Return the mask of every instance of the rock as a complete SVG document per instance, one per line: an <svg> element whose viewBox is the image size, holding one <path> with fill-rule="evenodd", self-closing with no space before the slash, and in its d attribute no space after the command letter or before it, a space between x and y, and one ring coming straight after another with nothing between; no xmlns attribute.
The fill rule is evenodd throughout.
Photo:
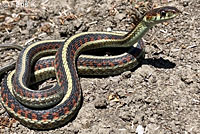
<svg viewBox="0 0 200 134"><path fill-rule="evenodd" d="M183 4L184 8L185 7L189 5L189 1L184 1Z"/></svg>
<svg viewBox="0 0 200 134"><path fill-rule="evenodd" d="M116 13L115 19L117 20L121 20L126 17L126 14L122 13L118 13L117 15Z"/></svg>
<svg viewBox="0 0 200 134"><path fill-rule="evenodd" d="M144 129L142 125L138 125L136 129L136 133L139 134L144 134Z"/></svg>
<svg viewBox="0 0 200 134"><path fill-rule="evenodd" d="M95 103L95 108L100 109L105 109L107 106L107 102L105 98L103 99L97 99Z"/></svg>
<svg viewBox="0 0 200 134"><path fill-rule="evenodd" d="M78 29L82 26L83 22L82 21L77 19L78 20L75 20L73 24L75 27L76 28Z"/></svg>
<svg viewBox="0 0 200 134"><path fill-rule="evenodd" d="M128 114L128 111L124 111L126 112L120 112L119 117L124 121L130 121L131 120L131 116L129 112Z"/></svg>
<svg viewBox="0 0 200 134"><path fill-rule="evenodd" d="M122 73L122 77L123 79L127 79L131 77L131 71L127 71Z"/></svg>
<svg viewBox="0 0 200 134"><path fill-rule="evenodd" d="M117 93L119 97L119 98L123 98L127 96L126 95L123 89L122 89Z"/></svg>
<svg viewBox="0 0 200 134"><path fill-rule="evenodd" d="M148 134L160 134L164 133L164 131L160 129L160 127L155 124L148 124L145 129L145 133Z"/></svg>

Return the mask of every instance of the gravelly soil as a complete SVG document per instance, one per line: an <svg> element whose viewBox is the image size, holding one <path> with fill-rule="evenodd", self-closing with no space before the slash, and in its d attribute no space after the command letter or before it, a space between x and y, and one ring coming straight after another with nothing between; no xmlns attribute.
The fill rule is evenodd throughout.
<svg viewBox="0 0 200 134"><path fill-rule="evenodd" d="M116 134L137 133L138 128L142 127L146 134L195 134L200 133L200 51L199 40L200 34L200 2L196 0L187 1L187 0L174 1L168 0L159 1L155 0L153 4L145 5L150 2L127 0L73 0L64 1L60 0L44 0L42 1L29 1L24 9L20 4L18 8L10 8L4 4L0 11L0 39L1 43L17 43L23 46L30 42L38 40L55 39L63 39L84 31L130 30L134 26L135 16L142 16L145 11L154 7L168 5L175 6L182 11L181 15L172 21L153 27L144 37L146 52L145 58L140 65L134 70L125 72L120 75L101 78L80 78L84 98L82 106L76 118L64 126L55 130L43 131L39 131L31 130L23 126L18 121L12 120L0 105L0 133L35 133L40 134L44 133L89 134ZM16 59L19 52L15 50L0 50L0 62L1 66L8 64Z"/></svg>

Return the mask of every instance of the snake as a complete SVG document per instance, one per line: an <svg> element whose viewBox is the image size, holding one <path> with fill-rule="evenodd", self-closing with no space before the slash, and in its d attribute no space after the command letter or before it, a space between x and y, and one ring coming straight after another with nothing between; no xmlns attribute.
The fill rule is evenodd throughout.
<svg viewBox="0 0 200 134"><path fill-rule="evenodd" d="M105 56L107 57L97 56L83 55L79 56L78 61L77 59L78 73L80 75L115 75L120 73L124 71L125 70L129 70L134 67L138 65L139 61L144 58L144 45L142 40L140 40L131 47L127 53L119 54L121 55L111 56ZM17 94L16 95L21 103L30 107L38 108L43 107L49 107L55 104L62 99L62 92L58 93L55 92L59 90L59 88L58 84L56 86L48 90L48 93L46 91L30 92L31 96L22 96L22 97ZM43 57L36 62L34 69L34 78L30 80L32 81L32 85L43 80L50 78L55 76L54 64L54 60L55 56L46 56L48 57ZM57 47L58 49L64 42L63 40L52 40L48 41L41 41L31 45L31 46L36 45L34 46L40 47L47 43L48 46L52 45ZM0 47L3 48L14 48L22 51L22 47L17 45L7 44L1 44ZM12 65L5 66L1 68L0 69L0 73L3 73L11 69L15 63L10 64ZM40 51L40 53L37 53L39 54L43 56L57 51L57 49L56 48L49 51L48 49L45 51ZM120 31L116 32L119 34L123 34L128 33ZM37 96L42 96L45 94L46 97L39 97ZM37 58L31 58L34 59L39 59ZM37 57L37 54L36 55L35 57Z"/></svg>
<svg viewBox="0 0 200 134"><path fill-rule="evenodd" d="M54 40L47 40L34 43L25 47L20 53L17 60L15 70L5 76L2 82L0 93L0 100L3 106L9 114L19 121L22 124L32 129L42 130L47 129L52 129L63 126L73 118L78 112L81 106L82 92L78 74L79 72L77 68L77 59L84 51L93 50L101 48L117 48L119 49L133 46L133 45L141 47L140 43L136 43L146 34L149 29L155 25L172 19L177 16L180 12L177 8L169 6L156 8L149 11L144 15L136 26L136 27L126 34L110 32L85 32L74 35L64 41ZM57 81L56 86L43 91L35 91L28 88L31 78L31 71L35 62L42 57L51 55L55 54L53 65ZM130 59L124 59L119 62L112 62L114 58L109 59L104 57L108 62L103 61L100 57L98 64L97 62L91 63L90 60L84 66L89 66L89 64L98 71L102 66L106 66L102 70L109 71L115 73L113 70L118 70L114 68L117 67L122 66L127 63ZM32 102L32 98L39 101L48 99L48 103L53 103L49 106L45 107L46 104L40 107L33 107L26 102L30 99ZM137 64L135 59L131 65ZM86 68L86 72L90 72L90 68ZM136 54L136 56L141 55L142 51ZM57 103L53 102L55 97ZM60 97L62 99L56 99Z"/></svg>

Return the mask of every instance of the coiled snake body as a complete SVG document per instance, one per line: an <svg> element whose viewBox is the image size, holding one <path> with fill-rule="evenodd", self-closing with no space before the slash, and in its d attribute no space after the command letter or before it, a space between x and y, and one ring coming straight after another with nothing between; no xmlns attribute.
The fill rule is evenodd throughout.
<svg viewBox="0 0 200 134"><path fill-rule="evenodd" d="M108 47L119 47L117 48L129 47L136 43L134 47L139 49L132 58L126 55L122 55L118 58L122 60L118 62L112 61L117 57L105 60L97 58L98 62L91 62L79 63L80 64L84 64L83 67L91 65L85 72L92 69L96 71L104 70L100 72L112 72L112 70L118 70L118 68L122 70L123 66L130 62L132 67L138 62L133 58L141 57L144 53L141 43L137 43L150 28L156 24L176 17L179 12L175 7L163 7L161 8L154 9L146 13L139 23L132 31L127 34L103 32L88 32L77 34L60 44L61 41L54 41L50 40L38 42L27 46L21 52L17 61L15 71L12 71L3 81L0 93L1 97L0 100L7 112L26 126L35 129L50 129L58 127L69 121L79 110L81 101L81 89L76 66L76 59L84 51ZM55 69L58 84L50 89L42 91L34 91L28 88L30 83L32 66L35 62L43 56L55 53L55 50L57 50L53 65ZM131 68L127 65L129 70ZM124 59L121 58L124 56Z"/></svg>

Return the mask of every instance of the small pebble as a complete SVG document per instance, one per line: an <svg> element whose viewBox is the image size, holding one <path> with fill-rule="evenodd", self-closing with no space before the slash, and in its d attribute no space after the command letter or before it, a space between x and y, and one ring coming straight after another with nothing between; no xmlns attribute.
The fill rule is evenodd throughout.
<svg viewBox="0 0 200 134"><path fill-rule="evenodd" d="M144 134L144 129L142 125L138 125L136 129L136 133L139 134Z"/></svg>
<svg viewBox="0 0 200 134"><path fill-rule="evenodd" d="M106 31L109 32L113 31L112 30L109 26Z"/></svg>
<svg viewBox="0 0 200 134"><path fill-rule="evenodd" d="M107 103L106 99L97 99L95 103L95 108L98 109L105 109L107 107Z"/></svg>
<svg viewBox="0 0 200 134"><path fill-rule="evenodd" d="M115 17L117 20L121 20L126 17L126 14L122 13L120 13L115 16Z"/></svg>
<svg viewBox="0 0 200 134"><path fill-rule="evenodd" d="M122 77L123 79L127 79L131 77L131 71L127 71L123 73L122 72Z"/></svg>
<svg viewBox="0 0 200 134"><path fill-rule="evenodd" d="M184 8L185 7L189 5L189 1L184 1L183 4Z"/></svg>
<svg viewBox="0 0 200 134"><path fill-rule="evenodd" d="M120 91L117 93L120 98L122 98L126 97L126 95L124 91L123 90L122 88L121 91Z"/></svg>
<svg viewBox="0 0 200 134"><path fill-rule="evenodd" d="M119 117L124 121L130 121L131 119L131 115L127 112L129 111L124 111L126 112L120 112L120 113Z"/></svg>

